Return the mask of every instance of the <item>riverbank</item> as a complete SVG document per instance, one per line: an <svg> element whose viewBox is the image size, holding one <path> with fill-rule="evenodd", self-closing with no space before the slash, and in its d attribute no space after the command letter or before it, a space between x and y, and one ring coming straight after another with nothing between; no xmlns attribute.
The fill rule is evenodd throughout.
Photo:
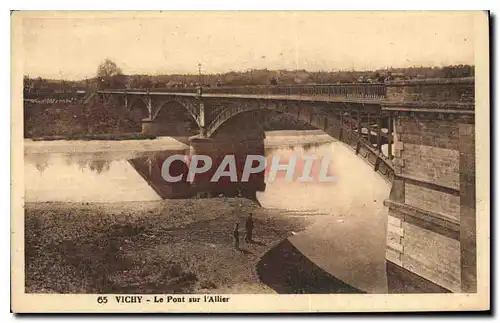
<svg viewBox="0 0 500 323"><path fill-rule="evenodd" d="M281 258L300 257L287 241L288 237L304 229L311 222L307 217L286 217L283 210L264 210L249 200L234 198L211 199L116 203L25 203L25 218L26 292L32 293L266 293L283 292L282 288L291 288L290 292L297 292L298 287L281 285L277 287L273 285L273 264L283 265ZM252 212L255 225L253 244L243 242L244 220ZM240 223L241 241L241 250L234 249L233 230L235 223ZM314 265L308 264L312 268L309 275L320 276ZM301 265L300 272L307 271L308 267L303 262L291 266Z"/></svg>
<svg viewBox="0 0 500 323"><path fill-rule="evenodd" d="M275 148L292 146L297 145L301 145L320 144L332 142L336 140L329 135L320 130L299 130L295 131L285 130L283 131L274 131L266 132L266 137L264 143L266 148Z"/></svg>
<svg viewBox="0 0 500 323"><path fill-rule="evenodd" d="M117 141L107 140L97 140L93 141L79 140L70 141L66 140L48 141L35 141L28 139L24 139L24 154L40 154L63 153L90 153L113 152L136 152L159 151L165 151L169 150L176 151L189 149L186 138L159 137L155 139L141 140L121 140Z"/></svg>
<svg viewBox="0 0 500 323"><path fill-rule="evenodd" d="M57 136L46 136L34 138L30 139L33 141L50 141L65 140L69 141L82 140L86 141L93 140L106 140L110 141L133 140L140 140L155 139L157 136L150 135L146 135L139 133L121 133L119 134L89 134L79 135Z"/></svg>
<svg viewBox="0 0 500 323"><path fill-rule="evenodd" d="M158 137L154 139L138 140L67 140L37 141L30 139L24 139L24 150L25 154L57 153L89 153L119 151L132 151L136 152L143 151L160 151L172 150L176 151L189 149L189 138L185 137ZM319 130L292 131L288 130L286 131L274 131L266 132L266 137L264 141L266 147L274 148L282 146L301 145L332 142L336 140Z"/></svg>

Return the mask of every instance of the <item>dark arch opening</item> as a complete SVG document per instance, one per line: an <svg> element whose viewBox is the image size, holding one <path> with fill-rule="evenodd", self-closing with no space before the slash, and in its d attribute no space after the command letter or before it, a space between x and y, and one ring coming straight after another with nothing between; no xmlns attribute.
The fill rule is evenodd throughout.
<svg viewBox="0 0 500 323"><path fill-rule="evenodd" d="M168 101L161 104L159 108L153 116L154 122L160 125L158 135L177 137L187 137L195 135L199 133L199 127L194 117L184 105L176 101Z"/></svg>
<svg viewBox="0 0 500 323"><path fill-rule="evenodd" d="M149 117L149 112L146 103L140 98L136 98L130 103L129 110L129 118L134 122L139 125L139 130L141 125L142 120L148 117Z"/></svg>
<svg viewBox="0 0 500 323"><path fill-rule="evenodd" d="M265 130L263 126L268 112L267 110L250 110L241 112L232 116L218 127L214 132L210 134L210 138L223 140L228 137L232 140L243 140L259 138L263 138Z"/></svg>
<svg viewBox="0 0 500 323"><path fill-rule="evenodd" d="M239 137L238 133L248 131L252 132L259 131L288 130L292 131L297 130L320 130L335 138L337 137L331 132L324 128L324 120L310 120L302 114L291 111L282 111L270 109L263 109L259 108L239 112L231 116L227 119L219 126L210 133L210 138L216 138L228 135ZM337 127L327 123L327 128L333 131Z"/></svg>
<svg viewBox="0 0 500 323"><path fill-rule="evenodd" d="M354 148L356 147L357 135L357 129L346 130L346 125L341 126L340 111L339 116L323 114L319 115L315 113L312 117L299 109L295 111L291 109L286 111L261 108L238 112L227 119L210 134L210 137L219 137L221 132L227 135L234 136L234 132L242 131L241 123L239 119L243 117L245 121L244 125L255 125L252 128L257 125L265 131L282 130L292 130L296 131L305 130L318 130ZM376 123L376 117L372 116L370 124L363 124L361 131L361 136L370 148L376 150L377 146ZM250 113L260 112L266 115L258 120L247 115ZM381 126L382 132L388 132L388 124L386 120L381 119ZM385 135L381 135L381 145L387 145L389 142ZM363 115L361 117L362 123L366 123L370 118ZM346 118L354 118L350 114L343 117ZM235 126L234 123L239 123L239 126ZM232 129L233 133L229 129Z"/></svg>

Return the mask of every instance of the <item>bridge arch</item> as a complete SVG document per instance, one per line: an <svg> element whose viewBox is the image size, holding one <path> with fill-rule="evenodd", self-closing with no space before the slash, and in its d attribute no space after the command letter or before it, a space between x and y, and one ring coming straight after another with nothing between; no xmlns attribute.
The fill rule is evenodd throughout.
<svg viewBox="0 0 500 323"><path fill-rule="evenodd" d="M151 116L152 120L156 120L162 113L165 113L166 107L173 104L174 105L183 109L189 113L192 118L193 121L199 126L200 126L199 119L195 107L188 103L186 103L180 100L173 99L169 99L169 100L159 102L158 107Z"/></svg>
<svg viewBox="0 0 500 323"><path fill-rule="evenodd" d="M235 117L243 113L254 111L272 111L289 115L296 119L304 122L332 136L337 139L339 139L340 133L344 125L341 115L343 113L340 109L338 113L328 113L323 110L322 107L308 106L307 109L302 107L298 104L290 104L259 102L254 102L250 104L243 104L238 106L234 106L223 110L216 116L211 121L207 129L207 136L210 137L214 135L223 127Z"/></svg>
<svg viewBox="0 0 500 323"><path fill-rule="evenodd" d="M129 114L132 120L139 123L144 119L149 117L149 108L148 110L147 104L142 97L136 97L132 99L127 108L128 108Z"/></svg>
<svg viewBox="0 0 500 323"><path fill-rule="evenodd" d="M172 136L192 136L199 133L199 122L197 116L191 108L179 100L166 100L154 102L155 106L152 113L151 120L153 123L157 125L157 134Z"/></svg>
<svg viewBox="0 0 500 323"><path fill-rule="evenodd" d="M229 107L223 110L216 116L212 120L207 128L207 137L212 137L217 136L218 132L225 127L236 117L244 113L259 111L273 111L286 114L304 122L319 130L352 148L359 157L372 165L373 169L390 183L394 178L394 172L391 159L378 150L374 143L376 136L373 136L370 126L370 120L356 120L364 118L357 116L353 116L350 112L346 112L346 107L341 104L330 106L313 105L287 104L272 102L260 102L256 101L251 104L246 103L241 105ZM389 139L379 141L382 144L389 144ZM358 131L361 131L361 135L358 135ZM371 113L375 113L376 108ZM386 129L388 133L390 129Z"/></svg>

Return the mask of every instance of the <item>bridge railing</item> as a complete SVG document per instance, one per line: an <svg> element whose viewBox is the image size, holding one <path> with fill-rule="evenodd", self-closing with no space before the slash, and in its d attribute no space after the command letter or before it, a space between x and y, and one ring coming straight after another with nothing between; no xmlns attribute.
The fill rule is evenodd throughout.
<svg viewBox="0 0 500 323"><path fill-rule="evenodd" d="M203 93L210 94L235 94L258 95L284 95L289 96L312 97L355 99L385 99L387 96L387 88L385 84L381 83L350 83L348 84L315 84L293 85L275 85L247 86L233 86L211 87L203 87ZM196 88L188 87L186 88L159 88L149 89L150 92L191 93L196 93ZM129 89L126 91L145 91L145 89Z"/></svg>
<svg viewBox="0 0 500 323"><path fill-rule="evenodd" d="M23 101L27 103L45 104L64 103L66 104L78 102L82 102L86 98L87 94L86 92L61 92L63 93L55 92L51 93L50 91L46 93L23 93Z"/></svg>

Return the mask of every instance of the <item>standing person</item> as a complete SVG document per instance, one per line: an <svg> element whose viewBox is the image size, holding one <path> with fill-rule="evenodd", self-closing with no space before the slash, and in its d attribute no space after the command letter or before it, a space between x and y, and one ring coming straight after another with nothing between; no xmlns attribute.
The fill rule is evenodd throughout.
<svg viewBox="0 0 500 323"><path fill-rule="evenodd" d="M233 234L235 241L235 248L238 250L240 250L239 243L239 223L236 223L233 233Z"/></svg>
<svg viewBox="0 0 500 323"><path fill-rule="evenodd" d="M245 224L246 232L246 236L245 241L248 242L252 242L252 235L254 227L253 218L252 214L251 212L247 219Z"/></svg>

